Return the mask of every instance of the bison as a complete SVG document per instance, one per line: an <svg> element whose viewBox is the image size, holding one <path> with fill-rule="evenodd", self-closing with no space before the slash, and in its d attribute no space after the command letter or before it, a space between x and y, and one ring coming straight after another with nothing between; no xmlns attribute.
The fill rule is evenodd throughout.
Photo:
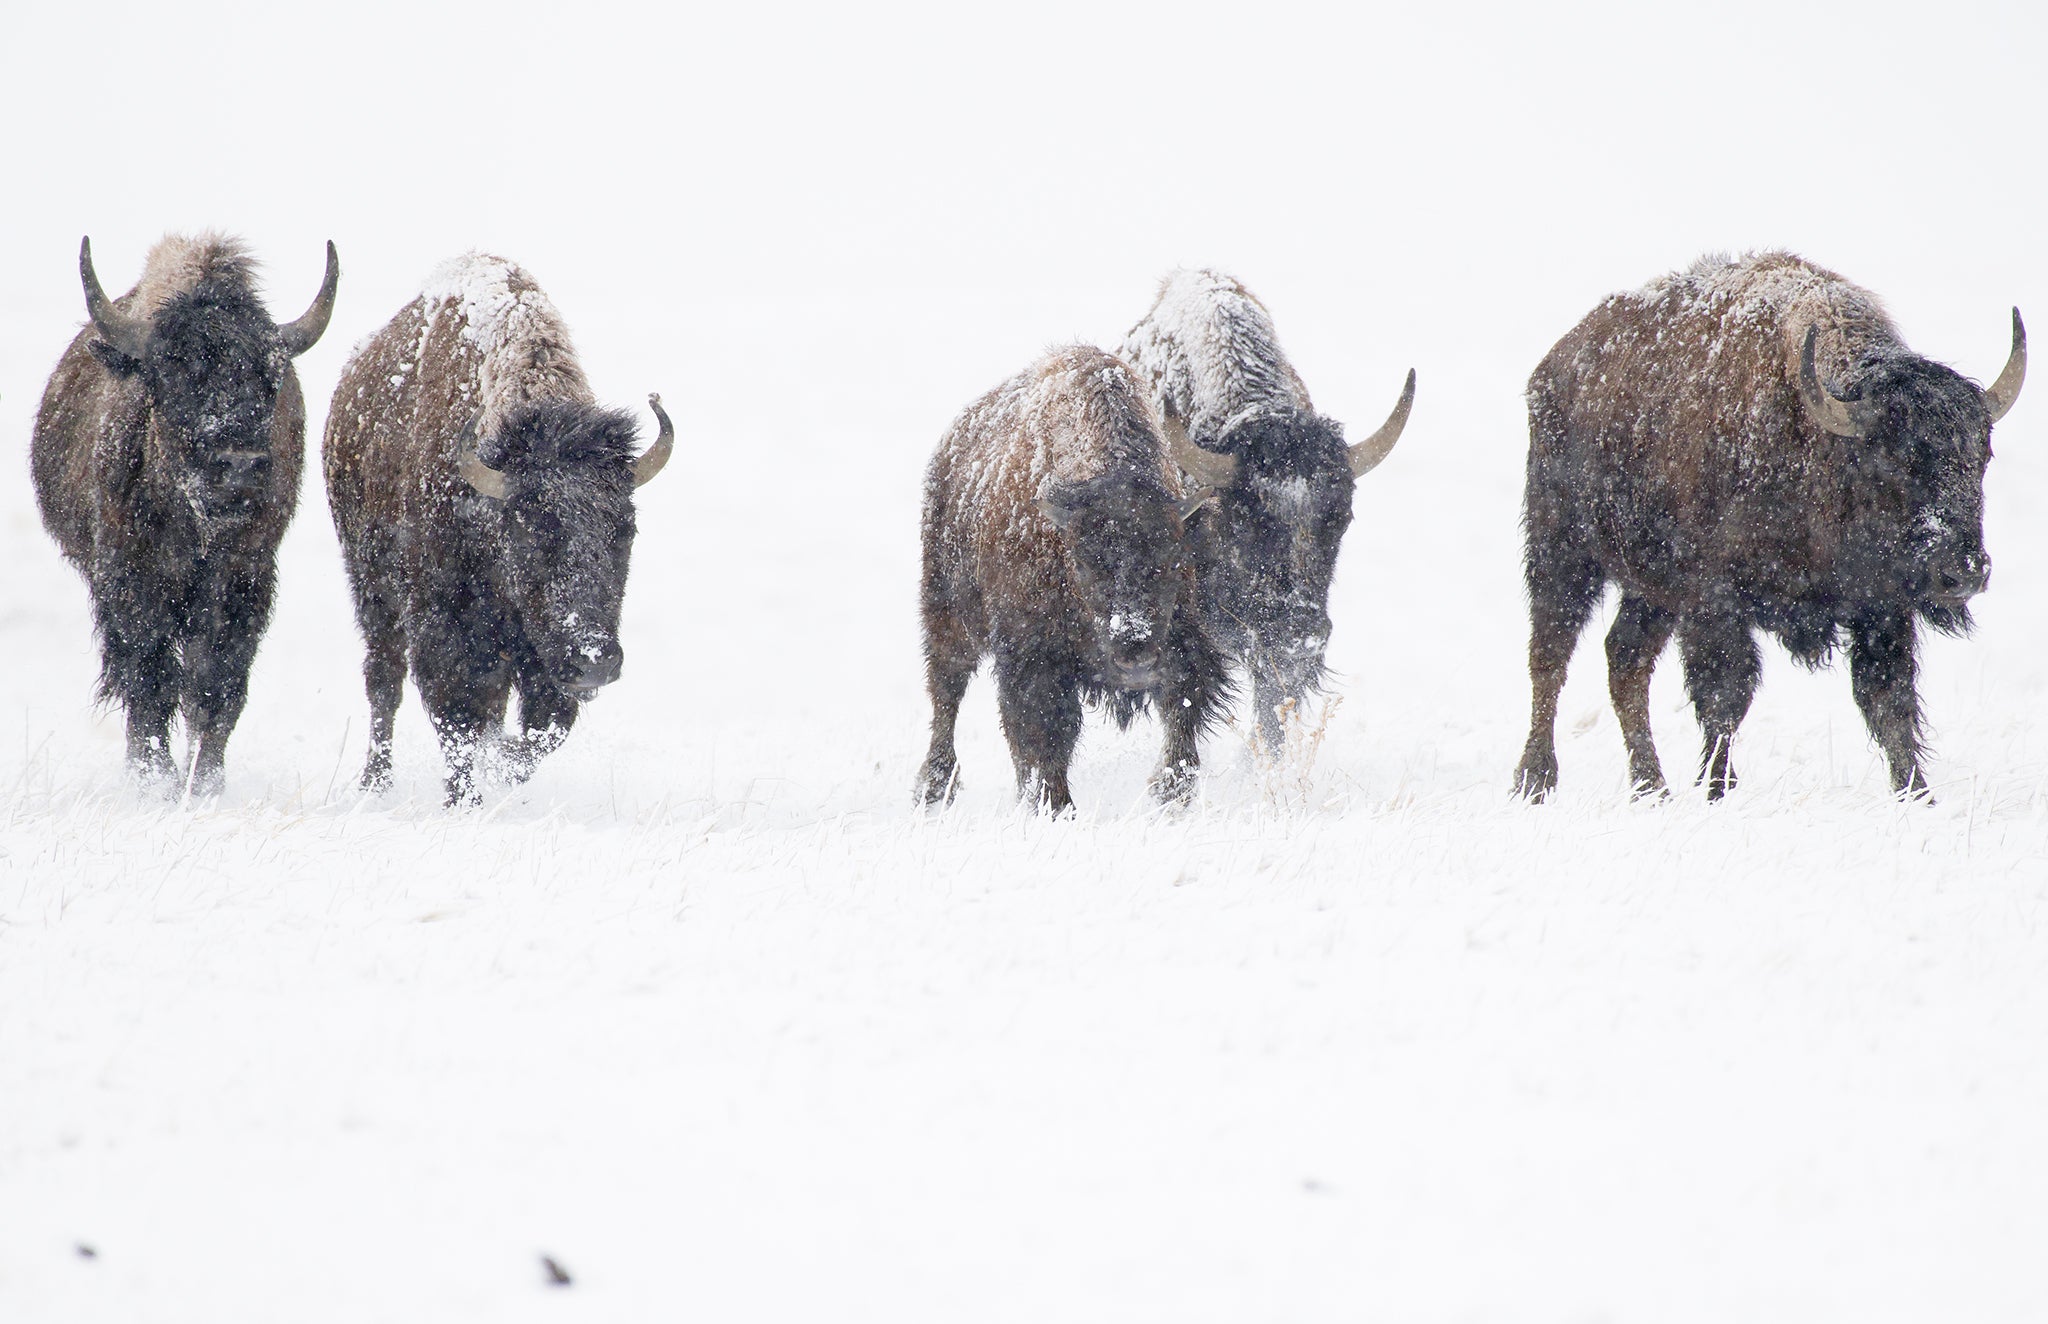
<svg viewBox="0 0 2048 1324"><path fill-rule="evenodd" d="M1911 351L1871 292L1787 252L1716 257L1603 302L1544 356L1526 387L1530 429L1524 511L1533 718L1515 785L1538 800L1555 787L1554 712L1576 638L1610 580L1620 587L1619 611L1606 640L1611 698L1622 727L1636 793L1659 793L1665 784L1648 723L1647 692L1657 655L1675 634L1704 745L1699 774L1713 800L1736 785L1729 746L1759 683L1758 629L1775 636L1802 665L1817 666L1845 643L1854 697L1887 761L1896 794L1925 796L1916 660L1918 623L1952 634L1969 629L1968 603L1990 580L1982 532L1983 481L1993 424L2012 407L2025 377L2025 333L2015 308L2009 362L1988 389Z"/></svg>
<svg viewBox="0 0 2048 1324"><path fill-rule="evenodd" d="M371 712L369 752L360 783L366 791L389 789L393 725L409 666L444 754L448 804L479 799L476 760L480 748L496 747L508 776L521 780L566 737L583 703L623 671L618 624L636 527L634 491L661 471L673 450L674 430L656 395L648 398L660 428L655 442L640 454L632 416L597 404L560 314L528 273L503 257L469 254L438 267L420 294L354 352L336 385L324 436L323 469L366 651L364 674ZM519 691L519 739L500 742L511 690Z"/></svg>
<svg viewBox="0 0 2048 1324"><path fill-rule="evenodd" d="M933 709L930 749L919 776L919 794L927 804L950 800L956 785L955 726L965 689L984 656L993 655L1000 710L1021 796L1055 814L1071 808L1068 769L1082 723L1083 701L1105 704L1121 727L1149 704L1157 704L1165 730L1164 751L1150 788L1161 801L1181 804L1192 796L1200 737L1230 693L1226 662L1192 609L1196 583L1184 544L1183 521L1211 492L1183 495L1146 397L1124 364L1099 348L1076 346L1056 350L970 405L945 433L928 468L923 497L921 605L928 685Z"/></svg>
<svg viewBox="0 0 2048 1324"><path fill-rule="evenodd" d="M169 790L179 781L170 748L170 718L181 716L187 737L186 794L217 794L224 785L224 749L245 705L250 667L273 608L277 548L295 508L303 459L304 401L292 361L318 341L332 314L339 276L337 250L327 245L325 278L310 308L295 321L278 326L257 297L254 261L241 241L217 234L165 237L149 251L139 283L118 299L108 299L93 268L89 238L81 242L79 266L89 320L62 355L44 392L34 427L30 463L43 523L87 581L102 655L99 698L125 708L128 764L145 781Z"/></svg>
<svg viewBox="0 0 2048 1324"><path fill-rule="evenodd" d="M1341 541L1352 520L1354 483L1389 454L1406 424L1416 388L1412 369L1392 415L1371 437L1347 446L1341 424L1315 412L1304 384L1281 351L1268 310L1241 282L1213 270L1177 271L1166 278L1150 311L1128 334L1121 353L1147 384L1177 466L1197 484L1217 490L1217 499L1190 526L1190 544L1197 567L1199 611L1212 637L1249 671L1260 739L1267 750L1277 750L1284 733L1282 715L1322 683L1329 634L1328 595Z"/></svg>

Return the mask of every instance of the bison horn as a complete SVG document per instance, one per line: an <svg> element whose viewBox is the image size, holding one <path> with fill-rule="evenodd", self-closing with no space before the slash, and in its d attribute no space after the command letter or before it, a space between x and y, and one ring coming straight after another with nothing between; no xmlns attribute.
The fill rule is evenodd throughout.
<svg viewBox="0 0 2048 1324"><path fill-rule="evenodd" d="M1171 457L1181 470L1202 485L1213 488L1229 487L1234 480L1238 462L1236 457L1202 449L1190 439L1182 422L1177 415L1170 411L1165 414L1163 429Z"/></svg>
<svg viewBox="0 0 2048 1324"><path fill-rule="evenodd" d="M1379 464L1392 450L1403 430L1412 408L1416 387L1416 375L1412 367L1408 372L1403 391L1394 409L1382 426L1369 437L1349 447L1349 460L1354 479L1361 477Z"/></svg>
<svg viewBox="0 0 2048 1324"><path fill-rule="evenodd" d="M457 469L464 480L480 495L495 501L505 501L508 491L507 480L503 473L485 464L476 451L476 439L481 410L472 415L464 427L457 442Z"/></svg>
<svg viewBox="0 0 2048 1324"><path fill-rule="evenodd" d="M79 267L90 318L97 335L114 349L132 359L140 359L143 355L147 332L147 322L122 314L104 292L93 267L89 236L82 238L79 260Z"/></svg>
<svg viewBox="0 0 2048 1324"><path fill-rule="evenodd" d="M1815 365L1815 350L1818 332L1817 325L1809 324L1803 344L1799 373L1799 392L1806 408L1823 429L1834 435L1846 437L1865 437L1874 432L1881 421L1881 409L1873 403L1862 399L1837 396L1820 381Z"/></svg>
<svg viewBox="0 0 2048 1324"><path fill-rule="evenodd" d="M649 395L649 405L658 420L658 435L653 444L633 462L634 487L643 486L654 478L664 467L672 454L675 435L672 422L662 407L658 393Z"/></svg>
<svg viewBox="0 0 2048 1324"><path fill-rule="evenodd" d="M2012 345L2008 361L1998 378L1984 391L1991 422L1996 423L2012 408L2024 382L2027 356L2025 330L2019 311L2015 306L2013 310L2013 326Z"/></svg>
<svg viewBox="0 0 2048 1324"><path fill-rule="evenodd" d="M323 282L310 308L298 319L279 328L288 356L297 357L313 346L320 338L327 326L333 310L340 272L336 247L330 239L326 246L326 267Z"/></svg>

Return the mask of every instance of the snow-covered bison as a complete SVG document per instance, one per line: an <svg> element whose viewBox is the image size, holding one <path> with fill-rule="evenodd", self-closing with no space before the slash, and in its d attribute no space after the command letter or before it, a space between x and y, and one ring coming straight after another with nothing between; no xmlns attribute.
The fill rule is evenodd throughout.
<svg viewBox="0 0 2048 1324"><path fill-rule="evenodd" d="M1106 703L1120 726L1154 703L1165 727L1164 752L1151 789L1164 802L1184 802L1192 795L1199 737L1228 697L1227 664L1192 610L1195 581L1184 547L1183 521L1206 492L1184 497L1144 394L1124 364L1099 348L1076 346L1057 350L970 405L947 430L928 468L923 499L921 604L928 683L933 709L930 751L920 772L918 792L927 804L951 799L956 777L955 729L962 696L981 659L992 654L1000 709L1021 795L1056 813L1071 807L1068 774L1085 702Z"/></svg>
<svg viewBox="0 0 2048 1324"><path fill-rule="evenodd" d="M597 405L559 313L527 272L503 258L473 254L451 260L432 273L423 292L355 352L336 386L325 431L323 458L329 496L366 648L365 681L371 709L370 748L361 784L371 791L389 786L393 724L409 666L445 756L448 804L477 799L477 751L500 740L512 688L519 691L520 738L503 745L505 772L520 780L563 741L584 701L622 674L618 626L635 529L634 490L661 471L673 449L674 430L656 395L649 398L660 428L654 444L639 455L632 416Z"/></svg>
<svg viewBox="0 0 2048 1324"><path fill-rule="evenodd" d="M43 521L65 555L87 578L102 655L99 696L126 709L128 762L138 775L167 789L177 780L168 731L173 713L182 717L188 742L187 793L215 794L224 786L224 749L246 702L249 670L272 609L277 547L295 508L303 460L304 402L292 361L320 339L334 306L340 268L333 244L327 246L325 280L307 313L286 325L275 324L256 294L254 261L239 240L209 233L165 237L150 250L139 283L118 299L108 299L94 271L88 239L81 243L79 266L90 321L65 350L45 389L34 427L31 468Z"/></svg>
<svg viewBox="0 0 2048 1324"><path fill-rule="evenodd" d="M1237 280L1212 270L1182 270L1167 276L1149 313L1128 333L1121 353L1150 391L1177 466L1198 485L1215 488L1218 500L1190 523L1189 540L1198 569L1200 614L1212 637L1249 670L1258 729L1268 750L1279 748L1283 707L1321 685L1329 631L1328 596L1341 541L1352 520L1354 483L1389 454L1406 424L1416 388L1412 369L1392 415L1373 435L1347 446L1340 423L1316 413L1305 386L1282 352L1266 307Z"/></svg>
<svg viewBox="0 0 2048 1324"><path fill-rule="evenodd" d="M1606 641L1610 687L1638 794L1664 787L1646 708L1652 667L1674 632L1705 746L1699 776L1715 799L1736 784L1728 747L1759 683L1758 628L1775 635L1798 661L1815 667L1846 642L1854 697L1887 760L1896 793L1925 795L1916 675L1917 622L1952 633L1969 628L1968 602L1990 579L1981 523L1991 426L2012 407L2025 377L2025 331L2015 308L2009 362L1988 389L1909 350L1872 293L1786 252L1716 257L1603 302L1544 357L1527 384L1530 436L1524 505L1526 582L1531 613L1532 726L1515 781L1520 793L1541 799L1558 779L1553 733L1557 701L1576 638L1610 580L1620 586L1619 612Z"/></svg>

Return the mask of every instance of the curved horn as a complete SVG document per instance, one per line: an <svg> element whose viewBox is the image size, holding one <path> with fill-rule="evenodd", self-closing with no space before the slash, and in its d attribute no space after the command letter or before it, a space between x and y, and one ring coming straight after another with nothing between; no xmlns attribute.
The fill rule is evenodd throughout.
<svg viewBox="0 0 2048 1324"><path fill-rule="evenodd" d="M296 357L312 347L320 338L327 326L333 310L340 271L335 245L330 239L326 246L326 269L322 285L311 306L300 318L279 328L288 355Z"/></svg>
<svg viewBox="0 0 2048 1324"><path fill-rule="evenodd" d="M1163 417L1163 430L1171 458L1178 467L1201 485L1212 488L1228 487L1234 480L1238 462L1235 456L1205 450L1192 443L1179 416L1169 410Z"/></svg>
<svg viewBox="0 0 2048 1324"><path fill-rule="evenodd" d="M673 451L675 433L671 420L662 407L658 393L651 393L648 402L658 421L658 435L653 444L635 460L633 466L634 485L637 489L652 480L666 465Z"/></svg>
<svg viewBox="0 0 2048 1324"><path fill-rule="evenodd" d="M1382 426L1370 436L1348 448L1351 470L1356 480L1375 467L1390 453L1403 431L1412 407L1416 388L1416 375L1412 367L1408 372L1403 391L1394 409Z"/></svg>
<svg viewBox="0 0 2048 1324"><path fill-rule="evenodd" d="M2012 409L2025 379L2027 354L2025 330L2019 311L2016 307L2012 310L2013 318L2012 345L2008 361L1998 378L1985 390L1986 402L1991 421L1995 423Z"/></svg>
<svg viewBox="0 0 2048 1324"><path fill-rule="evenodd" d="M130 358L142 358L148 328L145 320L129 317L119 311L105 293L96 275L91 257L89 236L82 238L79 259L79 268L90 318L97 334L116 350Z"/></svg>
<svg viewBox="0 0 2048 1324"><path fill-rule="evenodd" d="M1815 366L1815 352L1818 330L1816 325L1809 324L1801 352L1798 387L1803 404L1819 425L1831 434L1847 437L1869 436L1881 420L1881 413L1867 401L1838 397L1820 381Z"/></svg>
<svg viewBox="0 0 2048 1324"><path fill-rule="evenodd" d="M458 439L456 464L459 474L480 495L500 502L506 499L508 489L505 474L486 465L476 452L476 433L481 414L480 410L471 415Z"/></svg>

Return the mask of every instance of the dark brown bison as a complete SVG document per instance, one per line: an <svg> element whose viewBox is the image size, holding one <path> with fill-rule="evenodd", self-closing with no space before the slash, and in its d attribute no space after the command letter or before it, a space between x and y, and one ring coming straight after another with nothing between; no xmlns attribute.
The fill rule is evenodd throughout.
<svg viewBox="0 0 2048 1324"><path fill-rule="evenodd" d="M142 778L167 788L176 780L168 727L174 713L182 717L188 742L187 793L216 794L224 783L224 748L246 703L249 669L273 607L276 550L295 508L303 459L304 403L292 361L319 340L333 309L339 275L336 249L328 244L324 284L305 315L280 327L256 296L255 263L238 240L210 234L165 237L151 249L137 285L118 299L108 299L93 269L88 239L81 244L79 265L90 321L65 350L43 394L32 439L32 472L44 524L88 582L102 655L99 696L126 709L128 763Z"/></svg>
<svg viewBox="0 0 2048 1324"><path fill-rule="evenodd" d="M1341 424L1316 413L1304 385L1280 349L1268 310L1243 284L1216 271L1177 271L1165 279L1151 310L1127 335L1122 354L1148 387L1178 467L1198 485L1216 489L1217 499L1189 524L1189 541L1197 567L1201 616L1211 636L1249 670L1259 732L1267 749L1276 750L1283 735L1281 713L1321 684L1330 629L1328 598L1340 543L1352 519L1354 482L1388 455L1405 426L1415 393L1412 369L1392 415L1375 434L1347 446Z"/></svg>
<svg viewBox="0 0 2048 1324"><path fill-rule="evenodd" d="M392 729L408 664L444 753L449 804L478 798L476 758L481 748L498 748L506 776L521 780L566 737L583 702L623 671L618 625L635 529L634 489L657 475L672 453L674 432L656 397L650 397L660 434L642 455L631 415L597 405L558 311L526 272L503 258L471 254L442 265L417 297L354 353L336 386L325 431L323 461L329 496L366 648L365 681L371 708L370 748L361 784L371 791L389 787ZM520 739L500 746L510 692L519 692Z"/></svg>
<svg viewBox="0 0 2048 1324"><path fill-rule="evenodd" d="M1532 689L1532 727L1516 779L1519 791L1539 799L1555 786L1554 713L1575 640L1609 580L1621 587L1619 610L1606 642L1610 688L1639 794L1664 784L1648 721L1647 697L1653 664L1674 633L1705 744L1699 775L1715 799L1736 784L1728 747L1757 687L1760 661L1753 631L1769 631L1802 663L1815 667L1845 643L1855 698L1887 759L1895 792L1925 794L1915 665L1918 621L1948 633L1968 630L1968 601L1989 583L1982 533L1982 486L1992 425L2010 409L2025 377L2025 336L2015 309L2010 361L1987 390L1909 350L1872 293L1788 253L1768 253L1735 260L1710 256L1684 271L1606 300L1547 354L1527 384L1530 432L1524 511Z"/></svg>
<svg viewBox="0 0 2048 1324"><path fill-rule="evenodd" d="M923 502L921 599L928 684L933 708L930 750L919 776L919 793L927 804L951 799L956 777L955 726L965 689L983 657L992 655L1004 730L1012 752L1020 795L1056 813L1072 806L1067 774L1086 702L1106 703L1120 726L1154 703L1165 727L1165 748L1151 787L1160 800L1183 803L1192 795L1199 737L1228 696L1227 665L1191 609L1195 584L1183 543L1183 520L1208 493L1184 498L1145 396L1124 364L1098 348L1078 346L1057 350L969 406L944 434L927 472Z"/></svg>

